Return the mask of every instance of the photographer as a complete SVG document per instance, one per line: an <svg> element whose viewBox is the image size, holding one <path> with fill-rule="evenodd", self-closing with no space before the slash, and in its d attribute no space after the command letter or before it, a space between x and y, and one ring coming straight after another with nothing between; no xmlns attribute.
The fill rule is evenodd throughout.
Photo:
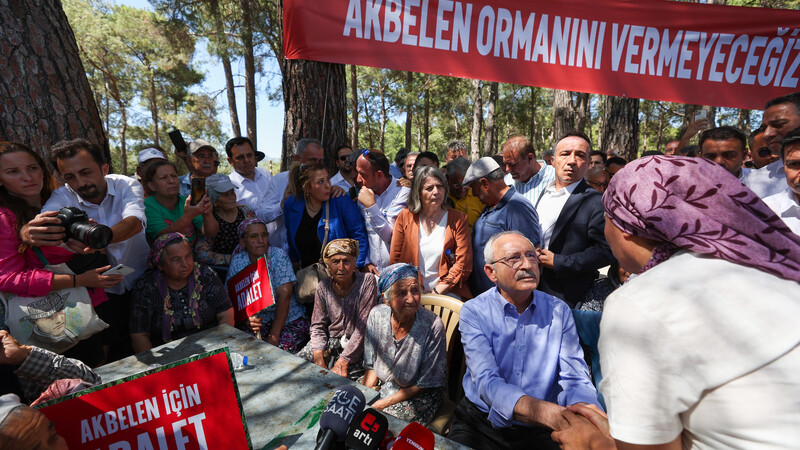
<svg viewBox="0 0 800 450"><path fill-rule="evenodd" d="M111 326L103 332L104 347L108 357L110 349L112 360L130 353L127 326L129 314L130 291L135 281L146 269L148 247L144 232L146 223L141 185L132 179L122 175L108 174L109 168L100 147L83 139L57 142L51 149L50 162L61 175L66 185L55 190L43 207L42 211L52 211L52 216L38 217L21 230L21 237L24 242L36 246L52 246L61 244L66 231L55 213L65 207L75 207L83 211L96 222L110 227L114 237L104 251L112 267L120 263L134 269L133 273L125 277L121 283L106 289L110 300L95 307L97 314Z"/></svg>

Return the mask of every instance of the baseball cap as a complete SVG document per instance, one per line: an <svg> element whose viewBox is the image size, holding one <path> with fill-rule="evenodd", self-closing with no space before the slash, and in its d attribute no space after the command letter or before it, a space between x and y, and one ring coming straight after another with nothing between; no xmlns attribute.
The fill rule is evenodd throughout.
<svg viewBox="0 0 800 450"><path fill-rule="evenodd" d="M141 164L149 160L154 159L162 159L166 160L166 159L163 153L155 148L150 147L140 151L138 155L138 163Z"/></svg>
<svg viewBox="0 0 800 450"><path fill-rule="evenodd" d="M477 161L472 163L467 170L462 183L463 186L467 186L473 182L487 176L489 174L500 168L499 164L491 157L482 157Z"/></svg>
<svg viewBox="0 0 800 450"><path fill-rule="evenodd" d="M206 141L201 139L196 139L192 141L187 145L188 154L191 155L200 150L204 148L208 148L212 150L212 152L216 153L216 149L212 145Z"/></svg>

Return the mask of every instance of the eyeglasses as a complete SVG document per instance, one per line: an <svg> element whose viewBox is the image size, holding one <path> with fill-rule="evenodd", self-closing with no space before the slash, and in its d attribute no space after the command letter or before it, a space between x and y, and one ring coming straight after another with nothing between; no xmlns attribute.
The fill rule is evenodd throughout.
<svg viewBox="0 0 800 450"><path fill-rule="evenodd" d="M340 156L339 155L338 160L344 162L348 160L350 156L349 154L347 155Z"/></svg>
<svg viewBox="0 0 800 450"><path fill-rule="evenodd" d="M538 258L535 252L529 252L523 255L513 255L508 257L500 258L496 260L488 263L490 264L494 264L499 262L504 264L511 268L511 269L516 270L520 268L524 259L533 264L538 264Z"/></svg>
<svg viewBox="0 0 800 450"><path fill-rule="evenodd" d="M596 187L600 186L604 187L608 187L609 182L594 182L586 180L589 185L596 188Z"/></svg>

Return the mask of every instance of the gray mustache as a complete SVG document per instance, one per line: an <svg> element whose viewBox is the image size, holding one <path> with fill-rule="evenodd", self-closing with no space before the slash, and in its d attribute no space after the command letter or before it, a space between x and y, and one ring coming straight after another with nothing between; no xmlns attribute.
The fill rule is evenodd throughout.
<svg viewBox="0 0 800 450"><path fill-rule="evenodd" d="M531 277L535 279L538 279L536 273L528 269L519 269L515 275L515 279L518 280L523 279L521 278Z"/></svg>

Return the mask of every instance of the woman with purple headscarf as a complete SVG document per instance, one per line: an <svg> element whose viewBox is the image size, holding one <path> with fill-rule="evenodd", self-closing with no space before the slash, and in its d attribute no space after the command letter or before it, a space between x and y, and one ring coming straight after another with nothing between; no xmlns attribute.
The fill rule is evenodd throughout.
<svg viewBox="0 0 800 450"><path fill-rule="evenodd" d="M206 266L195 263L191 246L187 238L179 233L168 233L160 236L154 242L149 257L150 269L138 279L133 289L130 325L131 340L134 351L138 353L162 344L223 323L233 325L233 310L225 288L213 270Z"/></svg>
<svg viewBox="0 0 800 450"><path fill-rule="evenodd" d="M800 239L751 191L720 166L700 158L654 156L633 161L614 176L603 198L606 215L606 238L621 265L636 276L608 297L602 319L599 348L604 378L599 386L608 406L608 419L584 408L569 408L589 419L568 412L564 414L573 427L552 436L568 446L599 447L638 448L788 448L800 441L800 326ZM591 428L589 421L604 432Z"/></svg>

